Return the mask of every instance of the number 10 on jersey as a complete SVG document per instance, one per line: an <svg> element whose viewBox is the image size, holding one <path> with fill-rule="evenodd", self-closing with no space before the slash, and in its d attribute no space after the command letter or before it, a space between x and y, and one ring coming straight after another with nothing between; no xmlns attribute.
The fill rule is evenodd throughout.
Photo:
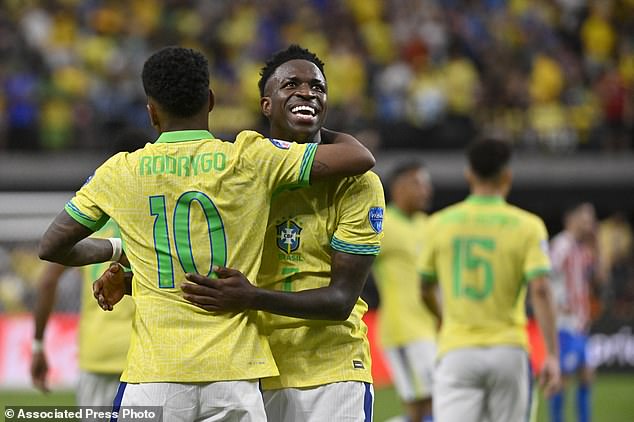
<svg viewBox="0 0 634 422"><path fill-rule="evenodd" d="M172 223L172 229L173 241L178 259L184 272L189 273L198 273L208 276L212 274L212 265L226 266L227 248L223 222L214 203L206 194L196 191L190 191L182 194L178 199L174 208ZM158 270L158 288L174 288L174 272L169 234L170 234L167 215L166 200L164 195L149 196L150 215L155 217L153 226L154 246L157 258ZM204 272L199 271L195 262L191 237L191 228L190 224L191 208L195 201L202 210L207 225L211 255L209 260L210 264L208 270Z"/></svg>

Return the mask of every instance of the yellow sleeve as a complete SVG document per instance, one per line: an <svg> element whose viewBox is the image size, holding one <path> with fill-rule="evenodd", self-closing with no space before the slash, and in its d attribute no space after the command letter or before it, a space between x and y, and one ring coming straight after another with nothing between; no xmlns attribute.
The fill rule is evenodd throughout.
<svg viewBox="0 0 634 422"><path fill-rule="evenodd" d="M239 149L240 159L245 166L256 166L252 169L259 175L271 191L309 186L310 180L310 175L317 147L315 143L300 144L271 138L266 138L254 131L242 131L236 138L236 144Z"/></svg>
<svg viewBox="0 0 634 422"><path fill-rule="evenodd" d="M418 264L418 270L424 282L437 282L436 252L435 238L434 234L438 231L434 228L433 219L430 218L429 222L425 226L425 233L426 235L421 254L420 253Z"/></svg>
<svg viewBox="0 0 634 422"><path fill-rule="evenodd" d="M84 226L93 231L98 231L109 220L108 207L116 203L112 197L114 193L124 188L115 186L115 182L119 159L123 153L119 153L102 164L75 195L65 206L65 210L71 217Z"/></svg>
<svg viewBox="0 0 634 422"><path fill-rule="evenodd" d="M527 247L526 256L523 269L524 278L527 282L533 279L544 275L550 273L551 269L551 265L548 250L548 238L547 231L544 224L541 220L537 220L536 224L533 225L531 230L527 237Z"/></svg>
<svg viewBox="0 0 634 422"><path fill-rule="evenodd" d="M361 255L379 255L380 245L383 234L383 221L385 206L383 187L377 175L370 172L363 175L347 179L353 181L344 190L337 195L336 204L338 220L336 229L331 239L331 247L335 250L347 253Z"/></svg>

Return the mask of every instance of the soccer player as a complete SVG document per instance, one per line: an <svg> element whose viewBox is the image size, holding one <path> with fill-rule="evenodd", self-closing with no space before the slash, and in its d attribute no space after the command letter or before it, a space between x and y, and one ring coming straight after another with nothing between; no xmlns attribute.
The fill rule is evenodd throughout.
<svg viewBox="0 0 634 422"><path fill-rule="evenodd" d="M511 186L512 177L509 163L512 149L508 143L495 140L482 140L471 145L468 150L468 167L465 173L472 193L466 200L435 213L430 219L421 261L421 269L425 282L423 297L433 310L437 308L436 297L433 286L437 283L442 293L442 323L438 343L438 363L434 377L433 406L434 420L438 422L465 422L486 420L504 422L526 420L529 403L529 372L524 298L528 287L537 320L545 338L547 355L541 376L547 395L555 391L560 380L554 308L547 276L550 270L546 228L537 216L506 203L504 199Z"/></svg>
<svg viewBox="0 0 634 422"><path fill-rule="evenodd" d="M120 259L121 245L113 240L84 239L109 218L116 221L127 246L126 255L135 273L133 293L136 308L128 360L115 401L114 411L123 406L162 406L164 420L227 420L258 421L266 419L258 379L279 374L267 343L257 324L257 314L253 312L209 313L183 300L179 287L185 273L211 274L214 266L240 267L248 277L255 278L259 266L272 192L284 188L299 187L326 177L362 174L375 164L372 155L352 137L339 134L334 145L298 144L266 138L252 131L241 132L234 143L217 140L208 131L209 112L213 109L214 98L209 86L208 62L203 55L191 49L168 47L154 54L144 64L142 76L151 122L160 134L156 141L132 153L116 154L104 163L59 214L44 235L40 244L40 258L68 265L80 265ZM322 110L309 117L294 107L287 112L299 120L317 119Z"/></svg>
<svg viewBox="0 0 634 422"><path fill-rule="evenodd" d="M564 230L552 239L550 252L553 266L552 282L557 306L557 324L560 347L560 362L565 384L576 373L578 381L577 396L577 410L578 422L588 422L591 416L590 401L590 387L593 373L586 359L587 338L590 321L590 291L597 268L596 256L593 246L596 234L596 217L593 204L583 203L573 207L566 212L564 218ZM550 399L551 422L561 422L563 418L564 391L560 391Z"/></svg>
<svg viewBox="0 0 634 422"><path fill-rule="evenodd" d="M363 175L315 184L307 190L280 192L274 196L264 247L262 266L255 281L260 288L255 288L237 271L227 270L220 273L222 280L210 280L197 275L187 275L189 279L203 285L183 285L185 297L209 310L241 310L246 308L268 311L260 314L281 376L261 380L268 420L281 422L324 421L370 421L372 417L373 393L367 328L361 319L368 308L360 294L380 245L384 205L383 189L378 176L370 172ZM262 111L269 120L271 135L306 142L320 142L320 132L327 105L327 84L322 61L308 50L293 45L274 55L263 67L259 83ZM295 108L303 113L300 119L293 115ZM320 110L319 119L309 119Z"/></svg>
<svg viewBox="0 0 634 422"><path fill-rule="evenodd" d="M387 207L384 225L385 234L382 242L381 251L374 264L373 270L381 301L379 313L379 324L381 343L384 348L397 391L405 407L409 420L418 422L431 419L432 410L431 403L433 369L435 364L437 321L421 300L422 285L418 269L419 257L427 237L426 232L427 215L422 212L428 208L432 193L430 175L420 162L409 162L396 167L390 179L390 192L391 202Z"/></svg>
<svg viewBox="0 0 634 422"><path fill-rule="evenodd" d="M129 345L134 304L130 297L124 299L112 314L104 314L93 298L92 281L108 267L104 264L97 264L82 268L81 305L78 338L80 376L76 391L77 406L111 406L115 397L121 374L124 368ZM59 279L67 268L59 264L49 263L44 270L34 313L35 329L31 367L31 375L34 386L44 392L48 391L47 381L48 365L43 340L49 316L54 305ZM104 238L119 237L119 231L114 222L110 221L95 235Z"/></svg>

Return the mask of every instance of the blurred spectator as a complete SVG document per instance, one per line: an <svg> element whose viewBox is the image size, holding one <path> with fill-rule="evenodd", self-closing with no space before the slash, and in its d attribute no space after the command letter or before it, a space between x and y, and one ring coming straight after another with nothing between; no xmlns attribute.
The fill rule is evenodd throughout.
<svg viewBox="0 0 634 422"><path fill-rule="evenodd" d="M218 136L230 135L246 125L263 131L255 85L262 59L291 42L300 43L326 58L332 107L328 124L342 129L357 130L374 121L380 133L390 134L383 147L451 148L464 146L478 130L510 137L519 147L538 148L552 153L567 152L582 147L609 150L631 148L634 123L634 40L634 2L629 0L485 1L453 0L313 0L298 3L285 0L263 2L222 0L117 0L84 2L76 0L23 1L7 0L0 21L0 148L23 149L107 148L113 136L130 128L148 130L143 93L137 76L144 59L155 49L174 43L203 49L212 61L212 85L218 95L213 128Z"/></svg>

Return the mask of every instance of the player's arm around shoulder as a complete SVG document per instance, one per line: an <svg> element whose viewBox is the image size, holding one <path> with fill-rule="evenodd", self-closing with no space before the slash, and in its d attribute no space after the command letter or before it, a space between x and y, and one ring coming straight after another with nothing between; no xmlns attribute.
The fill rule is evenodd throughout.
<svg viewBox="0 0 634 422"><path fill-rule="evenodd" d="M375 158L369 150L355 138L351 135L339 132L332 131L324 128L321 132L324 142L317 147L311 171L311 180L317 180L334 176L350 176L362 174L374 167L376 163Z"/></svg>

